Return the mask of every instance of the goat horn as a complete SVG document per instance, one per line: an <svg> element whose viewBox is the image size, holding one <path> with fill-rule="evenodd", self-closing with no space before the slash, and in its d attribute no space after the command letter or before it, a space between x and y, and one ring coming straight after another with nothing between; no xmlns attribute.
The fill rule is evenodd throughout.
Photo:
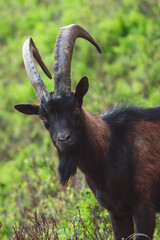
<svg viewBox="0 0 160 240"><path fill-rule="evenodd" d="M71 65L71 61L73 50L74 45L76 38L80 37L86 39L96 47L99 53L101 53L101 49L95 41L88 32L78 25L73 24L65 27L61 28L61 32L57 38L54 55L54 57L56 61L54 65L54 77L55 87L54 85L55 91L55 95L57 96L61 94L61 92L65 92L68 95L72 94L71 93L71 82L70 73Z"/></svg>
<svg viewBox="0 0 160 240"><path fill-rule="evenodd" d="M50 94L47 89L40 76L35 63L33 59L33 57L35 58L43 70L46 75L51 79L52 79L52 77L48 69L42 60L37 48L36 47L31 37L25 41L25 42L23 46L23 57L24 63L26 70L28 76L30 81L39 100L41 101L44 96L45 100L49 100L50 96Z"/></svg>

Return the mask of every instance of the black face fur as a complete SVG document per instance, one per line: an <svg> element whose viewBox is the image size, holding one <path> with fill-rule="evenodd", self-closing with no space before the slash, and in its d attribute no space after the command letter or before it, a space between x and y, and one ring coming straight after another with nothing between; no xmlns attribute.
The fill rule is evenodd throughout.
<svg viewBox="0 0 160 240"><path fill-rule="evenodd" d="M52 99L51 100L40 105L38 112L40 119L42 119L44 125L47 129L49 132L54 145L61 151L63 152L67 152L71 150L75 145L78 139L79 131L78 127L81 110L81 106L78 101L74 95L68 96L67 97L64 93L60 98Z"/></svg>
<svg viewBox="0 0 160 240"><path fill-rule="evenodd" d="M53 92L51 95L51 99L48 101L42 100L40 105L25 104L21 104L15 105L16 110L28 115L38 115L42 121L44 125L49 132L54 145L62 152L67 152L74 148L78 140L79 132L79 124L82 104L83 100L83 96L87 93L89 85L87 77L83 77L80 81L76 87L75 93L68 96L64 93L61 94L61 96L55 98Z"/></svg>
<svg viewBox="0 0 160 240"><path fill-rule="evenodd" d="M25 104L21 104L15 105L15 109L25 114L30 115L38 115L42 121L44 125L49 132L53 143L56 147L58 151L59 157L59 167L58 167L60 178L60 183L64 184L68 181L69 177L75 174L77 168L78 162L72 157L67 157L77 151L76 145L80 139L81 126L81 109L84 95L87 93L89 87L88 78L84 76L79 82L76 88L75 92L68 96L64 92L58 97L54 98L54 91L51 95L51 99L48 101L42 100L40 105Z"/></svg>

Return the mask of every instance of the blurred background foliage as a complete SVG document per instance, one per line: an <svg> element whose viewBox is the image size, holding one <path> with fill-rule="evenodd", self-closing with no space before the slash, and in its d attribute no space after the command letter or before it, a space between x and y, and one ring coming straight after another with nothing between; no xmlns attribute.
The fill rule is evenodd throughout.
<svg viewBox="0 0 160 240"><path fill-rule="evenodd" d="M86 185L82 174L78 173L74 179L69 181L68 186L62 190L58 182L57 168L58 162L56 151L52 144L48 134L43 128L38 118L21 115L13 109L13 105L20 103L38 103L32 87L27 77L22 58L22 46L27 37L32 36L38 48L45 63L52 73L54 61L54 48L56 39L62 26L74 23L81 25L94 37L104 52L100 56L91 44L79 38L76 42L72 63L72 90L83 75L88 75L90 83L90 89L84 100L84 105L87 110L96 113L100 113L117 102L128 102L143 106L152 106L160 104L160 1L155 0L49 0L6 0L0 2L0 133L0 219L2 226L0 233L0 239L8 239L14 223L22 221L36 210L45 211L48 216L52 216L57 220L60 239L76 239L71 222L76 215L76 222L80 239L84 239L75 209L80 209L81 215L90 233L94 232L93 220L91 216L92 207L95 207L101 222L100 231L107 233L106 239L112 239L111 228L107 211L99 208L97 202ZM39 68L41 75L50 91L53 91L53 81L46 78ZM155 240L160 236L160 222L158 219L155 234ZM91 239L88 234L86 239Z"/></svg>

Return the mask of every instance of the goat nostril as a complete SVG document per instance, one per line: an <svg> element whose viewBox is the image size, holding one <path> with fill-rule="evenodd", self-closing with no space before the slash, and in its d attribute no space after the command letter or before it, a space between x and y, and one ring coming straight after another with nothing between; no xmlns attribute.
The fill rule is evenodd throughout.
<svg viewBox="0 0 160 240"><path fill-rule="evenodd" d="M67 135L66 138L66 140L69 140L71 138L70 135Z"/></svg>
<svg viewBox="0 0 160 240"><path fill-rule="evenodd" d="M62 142L66 142L66 141L70 140L71 136L67 134L62 134L58 136L58 140Z"/></svg>

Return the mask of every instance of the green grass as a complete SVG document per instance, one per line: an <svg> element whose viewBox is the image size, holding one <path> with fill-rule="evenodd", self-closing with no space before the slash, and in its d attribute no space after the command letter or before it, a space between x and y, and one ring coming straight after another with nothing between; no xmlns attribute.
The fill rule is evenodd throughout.
<svg viewBox="0 0 160 240"><path fill-rule="evenodd" d="M90 89L84 100L84 105L87 110L97 114L118 101L127 101L143 106L154 106L160 104L160 27L160 20L159 16L160 8L160 1L152 0L106 0L71 0L44 0L36 0L32 1L24 0L8 0L0 2L1 15L0 20L0 145L0 220L3 224L0 233L0 239L8 240L13 225L26 219L28 215L32 216L35 210L44 211L48 217L53 216L56 220L61 238L67 234L74 235L74 229L70 219L77 217L75 224L79 224L80 218L77 214L77 207L80 208L81 216L87 227L93 234L94 230L91 224L91 209L95 208L103 222L103 232L107 231L109 238L112 239L110 222L107 211L99 208L97 202L85 184L84 176L80 173L71 181L66 189L61 189L58 182L57 167L58 163L56 151L52 145L48 134L43 128L37 117L28 117L15 112L13 105L20 103L39 103L27 77L22 58L22 46L27 37L32 36L46 64L52 73L54 62L54 46L61 27L73 23L79 24L91 33L102 49L103 53L99 55L92 45L81 39L77 40L72 61L72 90L83 75L87 75L90 83ZM53 91L53 81L47 79L39 68L42 76L49 90ZM154 239L160 238L160 223L158 215ZM83 225L79 228L83 235Z"/></svg>

